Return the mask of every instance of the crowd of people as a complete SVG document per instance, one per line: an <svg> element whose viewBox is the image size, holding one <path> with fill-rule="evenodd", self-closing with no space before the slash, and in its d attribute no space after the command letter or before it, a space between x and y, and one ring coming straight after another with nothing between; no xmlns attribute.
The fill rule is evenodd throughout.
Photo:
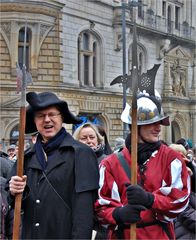
<svg viewBox="0 0 196 240"><path fill-rule="evenodd" d="M17 176L17 152L14 153L15 161L11 160L8 154L1 157L1 204L1 239L12 239L15 198L17 194L22 194L22 204L20 238L25 239L130 239L130 226L136 223L136 233L137 239L196 239L195 224L196 220L195 203L195 169L196 165L195 150L191 148L185 139L179 139L175 144L169 145L160 140L161 126L169 126L169 117L164 115L160 100L154 96L150 96L144 93L138 95L138 129L137 184L132 184L130 178L130 168L133 160L131 154L131 132L132 120L128 109L122 111L121 120L129 126L130 132L125 139L118 137L115 142L115 146L111 148L106 132L103 127L90 122L82 123L80 119L70 112L67 102L60 99L52 92L45 92L41 93L29 92L26 97L28 104L26 111L26 127L25 132L32 135L32 145L25 149L24 160L24 171L23 176ZM79 126L72 135L66 131L64 124L78 124ZM9 151L13 150L10 146Z"/></svg>

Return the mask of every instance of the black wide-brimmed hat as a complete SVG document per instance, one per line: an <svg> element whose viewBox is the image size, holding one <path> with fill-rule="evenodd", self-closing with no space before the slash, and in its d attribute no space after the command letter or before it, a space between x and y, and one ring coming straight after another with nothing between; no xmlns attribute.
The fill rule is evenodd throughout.
<svg viewBox="0 0 196 240"><path fill-rule="evenodd" d="M67 102L60 100L54 93L50 92L34 93L36 92L30 92L26 94L26 99L29 104L29 105L26 110L26 126L25 133L32 133L37 131L36 124L35 126L34 119L34 113L37 111L45 109L51 106L57 106L60 110L61 113L63 117L63 121L64 123L73 124L77 124L82 122L82 120L71 113L68 107L68 106Z"/></svg>

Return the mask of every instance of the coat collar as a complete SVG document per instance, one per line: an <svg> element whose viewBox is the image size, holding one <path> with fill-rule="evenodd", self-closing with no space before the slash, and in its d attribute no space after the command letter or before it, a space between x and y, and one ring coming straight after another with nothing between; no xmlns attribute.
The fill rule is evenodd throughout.
<svg viewBox="0 0 196 240"><path fill-rule="evenodd" d="M59 147L59 151L56 152L54 156L54 161L50 161L47 166L46 171L48 173L54 168L59 165L66 162L66 159L61 157L61 153L64 148L71 148L69 147L75 148L77 145L77 141L73 139L73 138L70 134L66 132L64 140L62 142ZM35 146L32 147L32 148L26 151L25 155L25 159L32 158L28 166L29 168L33 168L42 170L41 166L37 159L36 160L35 151Z"/></svg>

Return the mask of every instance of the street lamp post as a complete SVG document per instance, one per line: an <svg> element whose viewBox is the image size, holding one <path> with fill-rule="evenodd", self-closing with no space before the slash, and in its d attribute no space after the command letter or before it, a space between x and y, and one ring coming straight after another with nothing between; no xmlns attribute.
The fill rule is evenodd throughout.
<svg viewBox="0 0 196 240"><path fill-rule="evenodd" d="M123 111L126 105L126 92L129 87L130 89L131 84L130 83L132 77L131 76L131 75L126 74L126 65L127 67L126 58L127 60L126 55L126 9L131 9L135 7L142 6L146 6L136 0L128 1L128 3L123 0L121 0L122 18L122 56L123 62L122 60L123 70L123 74L115 78L110 84L111 85L118 84L116 83L121 83L123 86ZM125 123L123 123L123 137L125 140L127 133L127 128L129 126ZM133 29L135 27L136 29L136 23L134 19ZM137 58L137 54L131 57ZM137 48L137 43L135 47Z"/></svg>

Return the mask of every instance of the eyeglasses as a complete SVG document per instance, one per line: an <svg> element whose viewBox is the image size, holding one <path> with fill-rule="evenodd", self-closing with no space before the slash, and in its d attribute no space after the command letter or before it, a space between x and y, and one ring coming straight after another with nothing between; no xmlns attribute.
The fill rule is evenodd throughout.
<svg viewBox="0 0 196 240"><path fill-rule="evenodd" d="M50 119L55 119L56 118L60 115L62 114L60 113L51 112L47 114L40 114L42 113L38 114L35 114L35 118L37 118L39 120L44 120L47 115Z"/></svg>

